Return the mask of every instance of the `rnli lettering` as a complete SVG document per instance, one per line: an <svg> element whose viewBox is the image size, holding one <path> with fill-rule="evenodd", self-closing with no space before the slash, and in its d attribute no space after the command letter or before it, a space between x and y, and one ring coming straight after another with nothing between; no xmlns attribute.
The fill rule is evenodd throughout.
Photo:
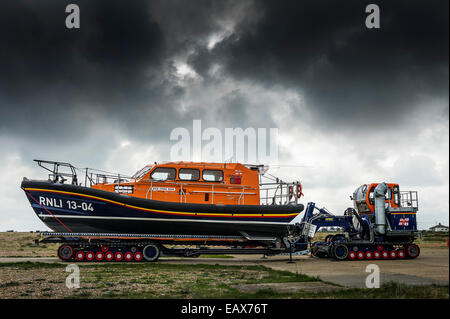
<svg viewBox="0 0 450 319"><path fill-rule="evenodd" d="M57 198L51 198L40 196L39 197L39 204L45 207L57 208L74 210L93 211L94 211L94 209L92 203L88 203L83 201L67 200L65 200Z"/></svg>
<svg viewBox="0 0 450 319"><path fill-rule="evenodd" d="M62 199L49 198L45 197L39 197L39 200L40 204L44 206L48 206L58 208L63 208L63 204Z"/></svg>

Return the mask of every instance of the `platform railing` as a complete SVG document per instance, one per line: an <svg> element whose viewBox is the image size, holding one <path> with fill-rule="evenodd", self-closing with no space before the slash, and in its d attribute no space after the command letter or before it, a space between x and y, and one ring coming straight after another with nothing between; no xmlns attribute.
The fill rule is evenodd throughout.
<svg viewBox="0 0 450 319"><path fill-rule="evenodd" d="M418 192L416 191L400 191L400 206L403 207L407 207L414 208L418 209Z"/></svg>
<svg viewBox="0 0 450 319"><path fill-rule="evenodd" d="M301 196L299 187L299 183L295 182L289 183L280 182L282 183L270 183L260 184L260 191L261 195L260 199L262 205L284 205L288 204L293 203L297 204L300 197Z"/></svg>

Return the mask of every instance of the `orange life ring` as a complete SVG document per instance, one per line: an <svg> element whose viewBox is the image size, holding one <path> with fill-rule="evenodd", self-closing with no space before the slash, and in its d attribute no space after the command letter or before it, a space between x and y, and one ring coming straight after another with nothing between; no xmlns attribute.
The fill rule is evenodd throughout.
<svg viewBox="0 0 450 319"><path fill-rule="evenodd" d="M297 185L297 198L299 198L304 195L302 192L302 186L299 182Z"/></svg>

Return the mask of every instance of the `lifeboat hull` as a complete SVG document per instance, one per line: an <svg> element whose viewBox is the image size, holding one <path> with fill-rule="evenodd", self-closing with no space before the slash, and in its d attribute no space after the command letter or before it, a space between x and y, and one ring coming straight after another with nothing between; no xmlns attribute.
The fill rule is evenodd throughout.
<svg viewBox="0 0 450 319"><path fill-rule="evenodd" d="M203 235L222 235L236 236L245 233L251 236L284 236L293 225L289 224L304 208L303 204L293 205L220 205L178 203L158 201L130 196L86 187L41 181L24 180L21 186L37 216L52 230L58 232L91 233L113 233Z"/></svg>

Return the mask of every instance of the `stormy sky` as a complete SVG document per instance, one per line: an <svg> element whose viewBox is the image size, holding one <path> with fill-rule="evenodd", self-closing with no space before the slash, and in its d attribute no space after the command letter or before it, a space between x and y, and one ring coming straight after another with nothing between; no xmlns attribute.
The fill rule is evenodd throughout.
<svg viewBox="0 0 450 319"><path fill-rule="evenodd" d="M46 178L46 172L35 167L33 158L68 161L79 167L92 167L130 174L149 162L170 160L170 132L178 126L192 131L193 120L201 119L203 128L278 128L279 163L271 168L270 172L283 178L302 181L305 195L303 202L313 201L339 215L352 204L348 197L360 184L385 181L398 182L402 190L417 190L419 194L419 227L426 228L438 222L449 225L449 192L448 1L308 1L232 0L156 1L6 0L1 2L0 17L0 196L1 200L0 229L32 230L45 228L32 211L20 187L21 177ZM365 6L375 2L380 8L380 29L367 29ZM80 29L66 29L66 5L76 3L80 9Z"/></svg>

